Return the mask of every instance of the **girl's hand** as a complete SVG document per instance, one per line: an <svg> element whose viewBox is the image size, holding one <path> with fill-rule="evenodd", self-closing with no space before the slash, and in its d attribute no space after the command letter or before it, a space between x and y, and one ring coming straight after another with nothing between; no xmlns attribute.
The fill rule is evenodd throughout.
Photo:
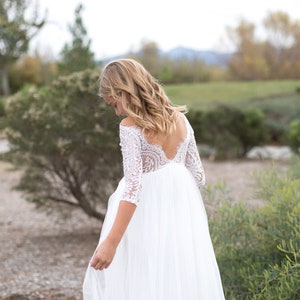
<svg viewBox="0 0 300 300"><path fill-rule="evenodd" d="M136 208L136 205L127 201L120 201L120 202L116 217L113 225L107 237L99 246L96 250L94 255L90 263L91 266L97 270L102 270L108 267L111 263L113 259L118 245L129 223Z"/></svg>
<svg viewBox="0 0 300 300"><path fill-rule="evenodd" d="M110 240L106 239L99 245L90 263L91 266L97 270L102 270L109 267L114 257L116 251L116 247Z"/></svg>

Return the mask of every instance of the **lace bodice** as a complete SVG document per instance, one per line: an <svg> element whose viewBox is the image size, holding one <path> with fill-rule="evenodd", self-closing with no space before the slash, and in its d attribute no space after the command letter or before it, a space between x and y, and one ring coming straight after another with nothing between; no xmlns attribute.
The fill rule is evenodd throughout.
<svg viewBox="0 0 300 300"><path fill-rule="evenodd" d="M128 126L120 125L120 143L123 159L123 168L126 187L122 199L138 205L139 199L139 193L141 189L141 180L142 174L146 173L153 172L165 166L169 163L180 163L185 165L187 169L191 172L198 186L205 184L205 175L197 148L193 130L185 116L186 129L186 137L178 146L175 157L171 159L167 157L161 146L149 143L139 127L133 126Z"/></svg>

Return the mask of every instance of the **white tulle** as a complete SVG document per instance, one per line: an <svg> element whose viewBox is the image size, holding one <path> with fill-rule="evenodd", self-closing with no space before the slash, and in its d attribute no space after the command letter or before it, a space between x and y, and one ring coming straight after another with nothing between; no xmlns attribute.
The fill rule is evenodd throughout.
<svg viewBox="0 0 300 300"><path fill-rule="evenodd" d="M120 243L113 261L109 268L102 271L97 271L88 265L83 286L83 300L223 300L224 296L219 272L209 232L207 218L199 187L199 180L204 178L202 166L196 155L192 158L198 166L198 170L191 162L188 166L185 159L194 139L191 129L187 129L189 135L179 148L185 155L180 154L180 159L169 160L165 159L165 164L157 163L159 167L152 171L139 173L139 167L132 173L140 178L133 184L133 192L137 187L138 206ZM124 177L120 182L116 190L109 199L107 214L101 232L99 244L105 239L113 223L120 202L128 191L128 182L124 173ZM123 156L130 155L139 155L143 161L146 157L141 147L137 146L133 152L122 149ZM134 134L137 145L141 140L139 134ZM131 129L129 135L133 134ZM147 151L151 148L150 144Z"/></svg>

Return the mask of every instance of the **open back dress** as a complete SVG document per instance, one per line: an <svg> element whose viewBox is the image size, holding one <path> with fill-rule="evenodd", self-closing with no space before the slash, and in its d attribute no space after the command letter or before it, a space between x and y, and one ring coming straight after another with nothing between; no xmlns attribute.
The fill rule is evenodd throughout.
<svg viewBox="0 0 300 300"><path fill-rule="evenodd" d="M113 224L120 201L125 200L137 205L135 212L118 247L113 261L109 267L101 271L88 266L83 285L83 300L222 300L224 297L221 280L209 232L207 217L199 187L205 183L205 176L196 144L193 131L186 117L182 114L186 128L186 135L177 148L176 155L171 158L167 157L162 147L154 144L149 143L139 127L120 125L120 142L123 159L124 176L120 181L115 191L109 198L107 213L100 234L99 244L106 238Z"/></svg>

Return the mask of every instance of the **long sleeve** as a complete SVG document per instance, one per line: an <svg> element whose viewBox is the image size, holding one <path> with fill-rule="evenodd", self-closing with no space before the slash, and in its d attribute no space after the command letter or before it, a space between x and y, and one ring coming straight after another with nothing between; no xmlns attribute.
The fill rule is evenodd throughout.
<svg viewBox="0 0 300 300"><path fill-rule="evenodd" d="M139 193L141 189L142 162L141 153L141 141L136 128L128 126L120 126L120 143L123 160L123 168L125 183L125 189L122 196L122 200L128 201L137 205L139 201Z"/></svg>
<svg viewBox="0 0 300 300"><path fill-rule="evenodd" d="M191 134L190 140L189 142L186 156L185 160L185 164L187 168L192 174L198 186L199 187L205 184L205 175L196 143L193 131L191 127L190 126Z"/></svg>

